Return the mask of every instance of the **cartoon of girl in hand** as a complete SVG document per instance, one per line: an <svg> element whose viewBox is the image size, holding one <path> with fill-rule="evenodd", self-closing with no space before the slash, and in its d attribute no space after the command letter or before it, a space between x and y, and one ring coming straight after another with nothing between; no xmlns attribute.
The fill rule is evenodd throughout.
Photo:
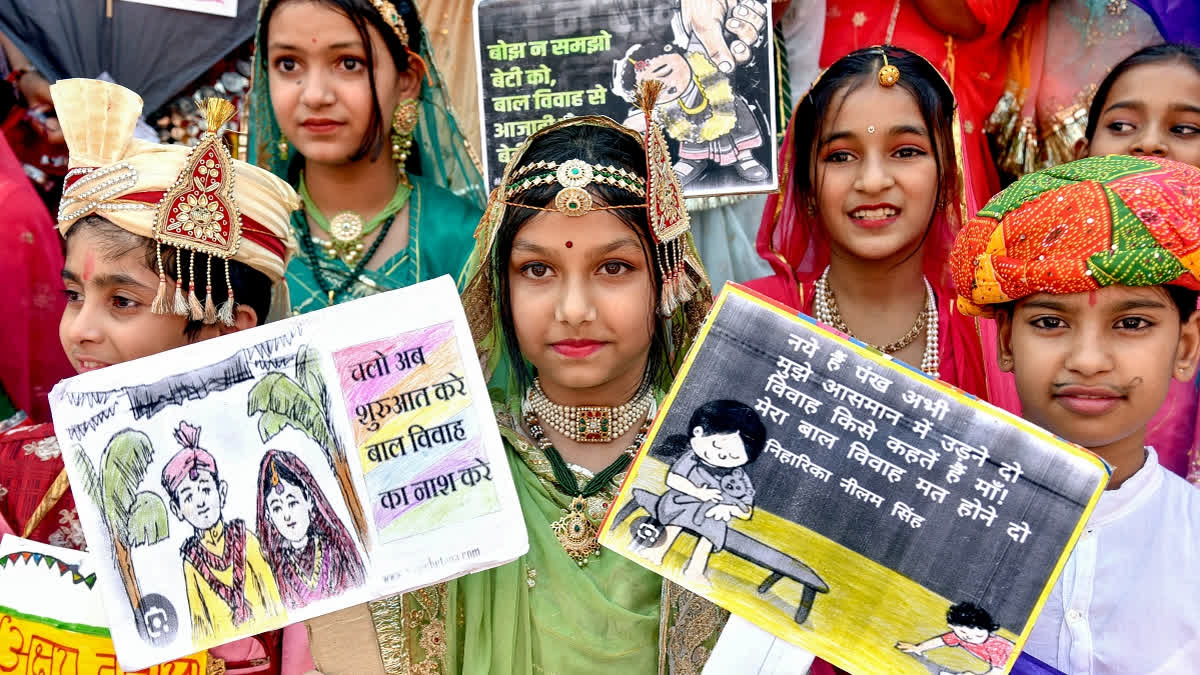
<svg viewBox="0 0 1200 675"><path fill-rule="evenodd" d="M684 569L684 576L701 585L710 585L705 573L710 555L723 549L730 522L733 517L749 519L752 514L755 491L743 467L756 459L761 453L766 441L766 428L751 406L733 400L713 400L694 410L689 423L690 436L675 435L666 440L667 453L672 449L683 452L674 462L666 477L667 490L658 501L655 517L665 528L665 534L657 544L643 550L641 554L659 565L680 531L686 530L696 535L699 540Z"/></svg>

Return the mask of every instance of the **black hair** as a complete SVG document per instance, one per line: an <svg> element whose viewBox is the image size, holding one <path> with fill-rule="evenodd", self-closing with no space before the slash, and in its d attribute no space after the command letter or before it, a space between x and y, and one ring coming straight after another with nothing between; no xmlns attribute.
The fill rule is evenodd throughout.
<svg viewBox="0 0 1200 675"><path fill-rule="evenodd" d="M971 602L960 602L949 607L946 616L947 624L987 630L989 634L999 628L987 611Z"/></svg>
<svg viewBox="0 0 1200 675"><path fill-rule="evenodd" d="M1128 71L1138 66L1157 63L1174 62L1188 64L1200 74L1200 48L1188 44L1178 43L1162 43L1145 47L1135 52L1121 61L1110 71L1097 88L1089 107L1085 136L1090 143L1093 139L1101 116L1112 88L1117 80Z"/></svg>
<svg viewBox="0 0 1200 675"><path fill-rule="evenodd" d="M899 69L901 78L894 86L904 89L914 98L931 138L932 154L937 167L938 184L935 205L941 205L959 195L959 172L956 167L949 171L944 170L943 154L954 159L954 135L953 122L956 105L953 93L940 74L927 60L906 49L886 45L856 50L839 59L828 68L796 107L794 125L796 131L793 149L798 165L793 172L794 186L812 209L816 209L818 154L821 133L826 121L837 116L849 95L864 86L878 86L878 76L886 52L889 64ZM936 206L921 240L923 244L936 218ZM800 166L800 158L807 158L806 165ZM840 95L840 103L833 105Z"/></svg>
<svg viewBox="0 0 1200 675"><path fill-rule="evenodd" d="M1187 322L1193 313L1197 308L1197 302L1200 301L1200 291L1193 290L1180 286L1172 284L1167 284L1165 289L1178 310L1181 324Z"/></svg>
<svg viewBox="0 0 1200 675"><path fill-rule="evenodd" d="M645 179L646 163L644 148L637 138L613 128L588 124L574 124L555 128L533 139L516 168L540 161L561 163L574 158L593 165L615 166ZM651 272L654 291L654 305L647 308L648 320L653 323L651 344L645 379L649 382L657 381L666 365L667 329L656 313L661 293L662 279L654 241L644 206L645 200L629 191L602 183L592 182L586 188L598 205L631 207L609 211L635 232L644 249L647 265ZM508 266L515 238L522 226L541 211L509 205L497 232L491 271L495 280L495 299L500 311L500 320L506 343L505 348L521 388L530 386L534 373L522 354L514 327ZM556 183L536 186L522 192L514 199L531 206L545 207L553 201L561 187Z"/></svg>
<svg viewBox="0 0 1200 675"><path fill-rule="evenodd" d="M65 236L67 245L80 232L91 231L101 239L99 254L110 259L119 258L131 252L142 252L145 266L157 275L157 248L154 240L131 232L98 215L90 215L81 219L70 228ZM263 325L270 310L272 291L272 282L264 273L239 261L231 260L229 264L229 277L237 304L250 306L256 312L258 325ZM213 258L212 291L214 305L219 305L227 299L229 294L222 267L224 261ZM170 281L175 282L175 262L178 252L173 246L161 246L163 269ZM184 333L190 339L194 339L204 325L201 321L188 320ZM202 264L204 254L198 254L196 270L206 269Z"/></svg>
<svg viewBox="0 0 1200 675"><path fill-rule="evenodd" d="M382 113L374 74L375 56L368 28L373 27L381 36L398 72L409 70L409 50L419 54L422 28L412 0L397 0L393 2L404 23L409 39L409 45L403 44L393 27L385 21L370 0L267 0L260 14L260 48L264 50L263 59L268 58L270 20L279 7L290 2L304 1L325 5L345 15L355 27L365 48L367 70L373 103L370 121L360 145L350 159L356 161L366 157L376 160L385 149L390 147L389 134L391 127L390 113ZM414 144L405 166L406 172L420 174L417 150ZM265 65L269 73L270 67L269 60Z"/></svg>
<svg viewBox="0 0 1200 675"><path fill-rule="evenodd" d="M634 62L653 59L667 54L674 53L686 58L684 51L679 49L672 43L668 42L654 41L638 45L630 52L617 62L617 70L616 77L620 82L620 90L627 92L634 92L637 88L636 74L637 70Z"/></svg>
<svg viewBox="0 0 1200 675"><path fill-rule="evenodd" d="M741 437L747 453L748 460L752 462L760 455L766 442L767 433L765 426L754 409L743 403L733 400L713 400L702 405L695 410L690 418L688 430L690 437L696 428L701 428L706 435L738 433Z"/></svg>

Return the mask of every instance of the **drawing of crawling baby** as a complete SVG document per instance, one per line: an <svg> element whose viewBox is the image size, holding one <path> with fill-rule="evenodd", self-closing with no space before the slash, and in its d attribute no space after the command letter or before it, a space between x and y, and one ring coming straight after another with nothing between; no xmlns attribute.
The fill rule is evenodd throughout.
<svg viewBox="0 0 1200 675"><path fill-rule="evenodd" d="M675 435L666 440L667 454L682 453L674 462L666 477L667 490L658 501L655 518L665 529L665 533L656 544L639 552L659 566L677 536L684 530L694 533L699 540L683 571L684 577L701 586L711 585L705 573L710 555L723 549L732 517L749 520L753 511L754 488L743 467L756 459L761 453L766 440L766 429L756 412L745 404L730 400L713 400L695 409L689 423L690 436Z"/></svg>

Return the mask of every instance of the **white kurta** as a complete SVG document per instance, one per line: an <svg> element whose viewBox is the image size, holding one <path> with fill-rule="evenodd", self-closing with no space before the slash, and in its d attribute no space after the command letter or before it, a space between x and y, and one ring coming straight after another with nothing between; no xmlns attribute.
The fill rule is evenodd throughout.
<svg viewBox="0 0 1200 675"><path fill-rule="evenodd" d="M1200 491L1159 465L1155 451L1148 447L1145 464L1118 489L1104 492L1044 608L1023 650L1069 675L1200 673Z"/></svg>

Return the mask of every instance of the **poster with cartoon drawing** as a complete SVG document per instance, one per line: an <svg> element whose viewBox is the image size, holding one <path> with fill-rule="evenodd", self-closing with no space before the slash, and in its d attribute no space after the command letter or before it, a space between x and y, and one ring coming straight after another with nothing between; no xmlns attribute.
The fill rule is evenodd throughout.
<svg viewBox="0 0 1200 675"><path fill-rule="evenodd" d="M674 167L687 197L773 191L778 188L774 64L770 2L755 0L553 0L550 4L525 0L477 0L475 5L485 171L490 186L495 187L509 159L526 137L564 117L591 114L605 115L642 132L645 120L634 103L637 86L646 79L658 79L664 85L655 110L675 159Z"/></svg>
<svg viewBox="0 0 1200 675"><path fill-rule="evenodd" d="M518 504L465 317L452 279L442 278L71 378L55 388L50 402L121 666L132 670L350 606L508 562L528 549Z"/></svg>
<svg viewBox="0 0 1200 675"><path fill-rule="evenodd" d="M1098 458L1045 432L739 286L728 284L719 296L601 528L601 544L703 596L781 638L853 673L1009 672L1041 606L1108 479L1108 469Z"/></svg>

